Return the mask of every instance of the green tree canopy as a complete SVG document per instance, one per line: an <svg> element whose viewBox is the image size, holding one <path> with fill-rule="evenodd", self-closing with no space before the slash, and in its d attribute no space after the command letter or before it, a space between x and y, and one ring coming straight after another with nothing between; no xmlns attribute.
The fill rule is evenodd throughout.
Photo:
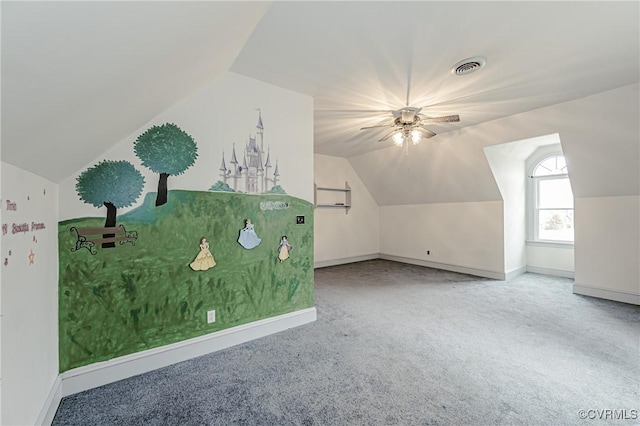
<svg viewBox="0 0 640 426"><path fill-rule="evenodd" d="M187 169L194 164L197 157L197 145L192 137L176 125L171 123L167 123L160 126L153 126L138 137L134 144L134 151L144 166L156 173L164 173L170 175L180 175Z"/></svg>
<svg viewBox="0 0 640 426"><path fill-rule="evenodd" d="M153 126L138 137L134 144L134 150L143 165L159 175L158 189L156 199L156 207L167 203L167 180L169 176L182 174L186 169L193 165L197 157L197 145L191 136L174 124L167 123L160 126Z"/></svg>
<svg viewBox="0 0 640 426"><path fill-rule="evenodd" d="M126 207L131 205L139 198L144 186L144 177L132 164L127 161L120 161L104 160L82 172L77 179L76 190L81 200L96 207L100 207L107 203L113 204L117 208Z"/></svg>

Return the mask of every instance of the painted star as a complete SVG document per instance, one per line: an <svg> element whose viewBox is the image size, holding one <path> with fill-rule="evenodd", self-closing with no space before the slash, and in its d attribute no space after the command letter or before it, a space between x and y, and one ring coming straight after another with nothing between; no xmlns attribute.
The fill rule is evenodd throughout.
<svg viewBox="0 0 640 426"><path fill-rule="evenodd" d="M29 259L29 265L35 264L34 263L35 252L34 254L32 250L31 251L30 249L30 253L28 257Z"/></svg>

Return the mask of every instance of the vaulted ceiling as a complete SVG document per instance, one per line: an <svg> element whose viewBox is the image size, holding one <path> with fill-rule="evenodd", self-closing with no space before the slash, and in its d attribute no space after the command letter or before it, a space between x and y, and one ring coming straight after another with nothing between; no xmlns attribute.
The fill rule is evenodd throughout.
<svg viewBox="0 0 640 426"><path fill-rule="evenodd" d="M430 116L458 114L461 122L428 126L439 134L638 82L640 78L640 4L636 2L486 2L482 1L336 2L2 2L2 160L58 182L69 176L167 108L228 70L314 97L315 112L315 153L349 157L389 146L378 142L385 130L358 130L362 127L391 121L391 111L404 106L424 107L422 112ZM486 58L486 67L466 76L455 76L449 71L456 62L476 55Z"/></svg>

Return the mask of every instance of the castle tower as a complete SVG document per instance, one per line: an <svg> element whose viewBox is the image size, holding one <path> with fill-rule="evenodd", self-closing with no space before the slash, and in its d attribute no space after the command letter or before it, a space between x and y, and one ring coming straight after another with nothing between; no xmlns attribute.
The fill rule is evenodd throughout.
<svg viewBox="0 0 640 426"><path fill-rule="evenodd" d="M263 154L264 152L264 142L263 138L264 134L264 128L261 117L261 109L258 109L259 113L259 116L257 126L257 136L259 136L260 140L260 150Z"/></svg>
<svg viewBox="0 0 640 426"><path fill-rule="evenodd" d="M227 169L225 162L224 155L224 151L223 153L221 166L219 170L221 171L220 176L224 177L223 178L223 182L226 184L227 184L227 180L230 173L230 170Z"/></svg>
<svg viewBox="0 0 640 426"><path fill-rule="evenodd" d="M252 193L257 193L259 190L258 173L261 168L262 170L261 159L261 155L260 150L257 144L256 138L249 136L249 141L245 149L245 153L247 164L247 192Z"/></svg>
<svg viewBox="0 0 640 426"><path fill-rule="evenodd" d="M259 192L263 193L268 190L264 180L265 172L263 165L264 145L264 128L261 116L261 109L258 109L259 114L258 121L257 125L256 138L259 139L259 150L258 161L257 180L261 187Z"/></svg>
<svg viewBox="0 0 640 426"><path fill-rule="evenodd" d="M270 182L269 175L269 169L272 167L270 161L270 151L268 151L266 161L264 165L264 169L265 169L263 186L264 188L263 192L268 192L269 190L269 180Z"/></svg>
<svg viewBox="0 0 640 426"><path fill-rule="evenodd" d="M246 193L250 193L249 186L249 179L247 178L248 174L247 158L245 154L243 157L243 164L241 167L241 174L244 179L245 185L245 191Z"/></svg>
<svg viewBox="0 0 640 426"><path fill-rule="evenodd" d="M276 164L274 172L274 176L273 180L274 188L277 184L278 179L279 175L278 166L278 161L276 158Z"/></svg>
<svg viewBox="0 0 640 426"><path fill-rule="evenodd" d="M241 176L241 166L239 169L235 149L235 144L233 144L232 157L230 163L234 165L233 180L233 187L234 191L237 191L238 181Z"/></svg>

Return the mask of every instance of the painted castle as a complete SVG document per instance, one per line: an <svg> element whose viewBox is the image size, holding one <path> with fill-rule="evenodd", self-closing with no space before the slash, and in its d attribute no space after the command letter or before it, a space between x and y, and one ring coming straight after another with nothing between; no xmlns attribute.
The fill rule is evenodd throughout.
<svg viewBox="0 0 640 426"><path fill-rule="evenodd" d="M222 163L220 169L220 174L223 182L237 192L254 193L264 193L270 191L278 184L279 176L277 159L272 174L270 170L272 167L270 159L270 152L267 151L265 160L264 141L264 127L262 121L260 109L259 114L256 133L256 137L250 136L243 153L242 164L238 162L234 143L231 159L229 163L231 168L227 168L223 152Z"/></svg>

